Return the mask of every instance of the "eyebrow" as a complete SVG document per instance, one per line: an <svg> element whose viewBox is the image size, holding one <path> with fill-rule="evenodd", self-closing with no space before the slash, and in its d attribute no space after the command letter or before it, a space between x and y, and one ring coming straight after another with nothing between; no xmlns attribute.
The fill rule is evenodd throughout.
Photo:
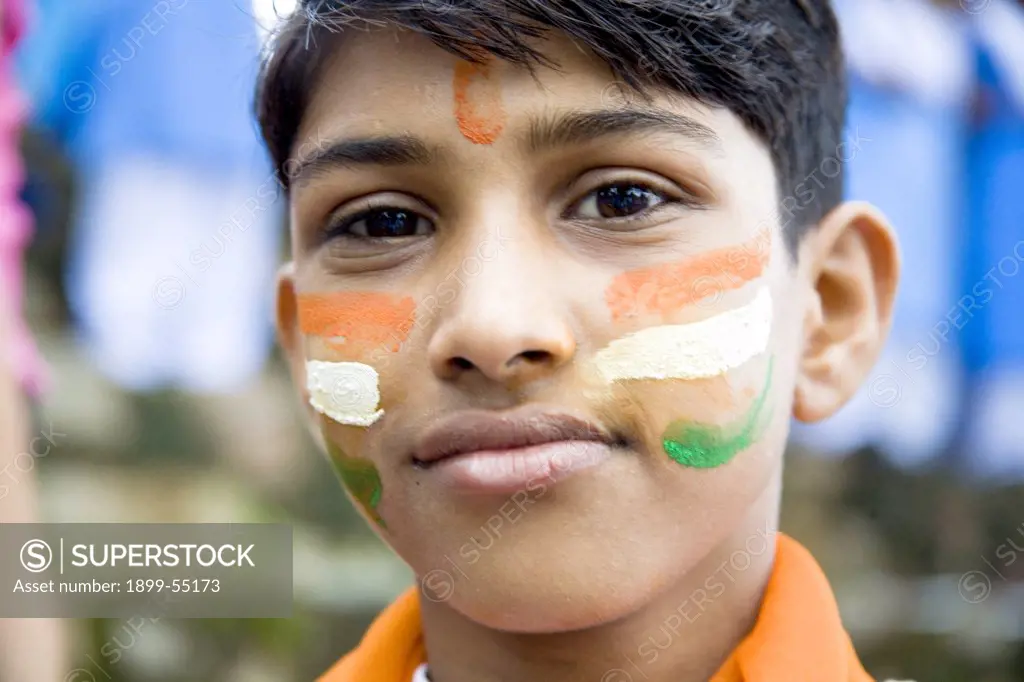
<svg viewBox="0 0 1024 682"><path fill-rule="evenodd" d="M407 135L346 139L338 140L318 149L304 158L295 159L289 172L291 184L296 185L303 183L318 175L338 167L353 168L363 166L390 166L429 165L438 154L417 137Z"/></svg>
<svg viewBox="0 0 1024 682"><path fill-rule="evenodd" d="M529 153L588 143L602 138L625 134L666 133L687 137L709 151L722 153L723 147L721 140L712 128L690 117L657 108L631 108L609 110L575 111L555 117L536 117L530 120L523 145ZM430 165L441 153L416 136L401 135L336 140L305 157L290 161L289 184L298 185L337 167Z"/></svg>
<svg viewBox="0 0 1024 682"><path fill-rule="evenodd" d="M722 141L712 128L694 119L678 113L656 108L635 108L585 111L577 111L556 117L542 117L531 120L525 140L525 150L533 153L561 147L584 144L606 137L624 134L665 133L685 136L705 149L719 154L723 152Z"/></svg>

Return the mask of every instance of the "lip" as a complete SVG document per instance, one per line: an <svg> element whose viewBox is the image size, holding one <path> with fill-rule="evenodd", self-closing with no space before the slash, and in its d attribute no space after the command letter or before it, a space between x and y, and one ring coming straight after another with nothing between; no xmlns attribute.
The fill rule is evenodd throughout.
<svg viewBox="0 0 1024 682"><path fill-rule="evenodd" d="M506 412L468 411L450 415L427 430L418 441L413 456L413 463L435 473L445 482L453 487L480 492L510 492L528 487L533 481L555 481L605 461L621 442L605 429L580 415L538 406Z"/></svg>

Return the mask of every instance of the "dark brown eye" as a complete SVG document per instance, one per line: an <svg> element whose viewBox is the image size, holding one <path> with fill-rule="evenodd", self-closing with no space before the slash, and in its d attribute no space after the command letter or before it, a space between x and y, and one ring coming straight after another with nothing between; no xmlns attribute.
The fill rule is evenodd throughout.
<svg viewBox="0 0 1024 682"><path fill-rule="evenodd" d="M343 220L338 226L330 230L331 235L346 235L358 238L394 238L418 236L428 234L432 226L427 219L412 211L399 208L380 208L365 211L347 220Z"/></svg>
<svg viewBox="0 0 1024 682"><path fill-rule="evenodd" d="M364 218L366 236L375 237L392 237L411 236L416 234L419 217L409 211L384 209L373 213Z"/></svg>
<svg viewBox="0 0 1024 682"><path fill-rule="evenodd" d="M624 218L648 211L666 201L664 195L644 185L633 183L618 183L604 186L586 196L577 209L578 217L586 219L604 219Z"/></svg>

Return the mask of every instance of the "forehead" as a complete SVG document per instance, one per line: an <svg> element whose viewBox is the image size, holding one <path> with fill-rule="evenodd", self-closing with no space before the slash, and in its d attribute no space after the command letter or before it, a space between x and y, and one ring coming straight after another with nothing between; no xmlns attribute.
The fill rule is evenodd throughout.
<svg viewBox="0 0 1024 682"><path fill-rule="evenodd" d="M583 47L554 32L534 44L555 67L537 65L532 71L495 58L488 65L488 87L499 92L501 113L504 123L501 138L493 145L471 145L464 139L455 121L456 75L461 60L416 32L390 28L349 32L337 37L316 82L292 152L329 140L352 136L407 135L421 138L432 144L473 150L478 154L506 152L515 140L528 136L529 122L574 111L596 111L644 105L680 114L714 131L723 159L742 160L746 173L763 172L774 179L774 169L766 146L749 131L732 111L719 107L711 107L674 93L651 91L649 102L619 81L608 66ZM481 109L493 114L493 103Z"/></svg>
<svg viewBox="0 0 1024 682"><path fill-rule="evenodd" d="M435 115L451 116L453 106L453 81L459 58L442 49L420 34L396 29L382 29L369 32L349 32L335 39L331 54L321 73L303 121L301 140L315 124L328 125L332 122L370 123L377 118L382 128L394 129L393 122L408 125L412 117L428 121ZM543 101L545 94L553 101L600 103L601 90L614 81L611 71L560 36L543 42L544 54L556 60L560 69L538 68L532 76L528 70L497 60L489 67L491 82L500 84L504 108L512 113Z"/></svg>

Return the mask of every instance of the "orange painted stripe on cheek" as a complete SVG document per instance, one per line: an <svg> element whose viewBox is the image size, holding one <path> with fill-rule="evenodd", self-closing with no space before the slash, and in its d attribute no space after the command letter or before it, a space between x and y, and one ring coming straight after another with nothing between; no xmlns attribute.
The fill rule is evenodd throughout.
<svg viewBox="0 0 1024 682"><path fill-rule="evenodd" d="M497 140L504 128L507 116L503 106L500 85L496 78L492 78L490 65L475 64L465 61L458 61L455 66L453 80L454 102L454 112L460 132L469 140L476 144L492 144Z"/></svg>
<svg viewBox="0 0 1024 682"><path fill-rule="evenodd" d="M614 279L605 292L606 301L614 320L645 314L666 314L676 311L722 291L736 289L762 275L770 259L770 231L766 228L753 239L741 245L719 249L679 263L668 263L625 272Z"/></svg>
<svg viewBox="0 0 1024 682"><path fill-rule="evenodd" d="M401 297L378 292L335 292L326 294L302 294L298 296L298 313L300 330L305 334L323 337L333 349L341 351L364 352L376 350L396 351L414 326L415 303L411 297Z"/></svg>

